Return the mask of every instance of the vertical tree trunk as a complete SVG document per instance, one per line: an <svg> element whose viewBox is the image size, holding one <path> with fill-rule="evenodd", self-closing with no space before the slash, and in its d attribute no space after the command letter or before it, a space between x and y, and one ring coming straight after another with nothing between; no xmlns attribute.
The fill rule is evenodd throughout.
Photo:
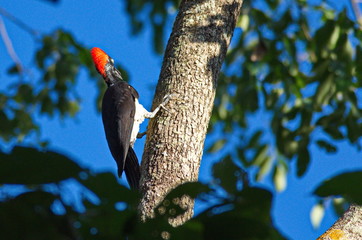
<svg viewBox="0 0 362 240"><path fill-rule="evenodd" d="M219 72L232 36L243 0L182 0L173 28L166 50L163 64L153 103L153 108L160 103L165 95L172 93L172 97L167 106L168 111L164 111L149 123L145 148L142 160L141 172L141 188L142 196L139 209L143 221L153 216L155 208L170 190L183 183L193 181L197 181L200 163L203 151L204 142L211 114ZM186 197L181 202L181 206L187 208L187 212L179 218L172 220L172 224L177 225L181 224L193 216L193 200Z"/></svg>
<svg viewBox="0 0 362 240"><path fill-rule="evenodd" d="M350 207L344 214L341 218L337 220L337 222L321 236L316 240L328 240L332 239L332 240L336 239L343 240L345 239L352 240L362 239L362 206L352 205Z"/></svg>

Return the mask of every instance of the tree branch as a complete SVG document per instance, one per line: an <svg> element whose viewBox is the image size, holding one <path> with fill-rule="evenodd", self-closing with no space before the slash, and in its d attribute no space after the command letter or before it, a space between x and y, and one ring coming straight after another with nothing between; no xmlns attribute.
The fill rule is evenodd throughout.
<svg viewBox="0 0 362 240"><path fill-rule="evenodd" d="M356 18L357 23L358 23L360 28L362 29L362 18L360 9L358 3L359 5L359 1L357 0L350 0L354 14Z"/></svg>
<svg viewBox="0 0 362 240"><path fill-rule="evenodd" d="M180 5L180 9L174 24L172 32L166 50L158 84L156 90L153 107L157 106L165 95L173 94L167 106L169 112L164 111L149 123L146 143L141 166L141 188L142 196L139 208L142 220L154 217L154 209L163 199L170 190L183 183L193 181L197 181L200 163L203 151L204 142L212 110L218 76L240 12L242 0L183 0ZM170 221L174 225L180 225L193 216L193 199L186 197L179 200L180 206L187 210L185 214Z"/></svg>
<svg viewBox="0 0 362 240"><path fill-rule="evenodd" d="M360 206L355 205L351 205L349 209L345 212L343 216L337 220L337 222L322 235L316 240L344 239L362 239L362 233L361 229L362 223L362 207Z"/></svg>
<svg viewBox="0 0 362 240"><path fill-rule="evenodd" d="M1 16L0 17L0 34L2 38L6 48L9 55L15 63L19 73L20 73L24 70L23 69L21 62L14 49L11 41L6 30L6 29L5 25Z"/></svg>
<svg viewBox="0 0 362 240"><path fill-rule="evenodd" d="M0 15L2 15L11 21L19 27L26 31L30 34L36 37L38 37L40 35L38 31L35 30L19 19L15 17L15 16L11 14L4 9L0 7Z"/></svg>

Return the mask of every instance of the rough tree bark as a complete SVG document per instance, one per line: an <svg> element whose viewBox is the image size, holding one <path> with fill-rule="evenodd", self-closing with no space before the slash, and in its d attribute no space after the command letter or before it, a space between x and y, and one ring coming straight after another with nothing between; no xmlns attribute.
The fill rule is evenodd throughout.
<svg viewBox="0 0 362 240"><path fill-rule="evenodd" d="M167 105L168 111L164 111L149 123L144 153L142 159L141 172L141 191L142 195L139 207L142 220L153 217L155 208L169 191L179 185L186 182L197 181L200 163L203 151L204 142L211 114L219 72L232 36L243 0L182 0L166 50L153 104L153 108L159 104L165 95L172 94L172 98ZM170 222L174 225L179 225L193 216L193 200L186 197L181 200L180 205L187 209L184 215Z"/></svg>
<svg viewBox="0 0 362 240"><path fill-rule="evenodd" d="M362 207L355 205L351 205L349 209L345 212L343 216L336 221L324 234L320 236L317 240L353 240L362 239Z"/></svg>

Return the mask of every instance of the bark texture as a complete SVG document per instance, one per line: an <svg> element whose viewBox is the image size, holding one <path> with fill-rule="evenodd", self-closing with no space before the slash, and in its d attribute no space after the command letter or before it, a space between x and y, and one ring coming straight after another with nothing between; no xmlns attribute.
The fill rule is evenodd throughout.
<svg viewBox="0 0 362 240"><path fill-rule="evenodd" d="M362 206L352 205L336 223L322 235L316 240L357 240L362 239Z"/></svg>
<svg viewBox="0 0 362 240"><path fill-rule="evenodd" d="M154 209L163 199L170 190L183 183L197 180L204 143L214 101L217 79L240 12L242 0L185 0L181 3L166 50L158 84L156 90L153 108L162 102L162 98L169 94L173 95L166 107L169 111L162 111L155 119L151 120L148 127L147 138L141 166L141 190L142 196L139 208L142 220L154 217ZM181 206L188 210L184 215L170 222L174 225L179 225L193 216L193 200L185 196L180 202Z"/></svg>

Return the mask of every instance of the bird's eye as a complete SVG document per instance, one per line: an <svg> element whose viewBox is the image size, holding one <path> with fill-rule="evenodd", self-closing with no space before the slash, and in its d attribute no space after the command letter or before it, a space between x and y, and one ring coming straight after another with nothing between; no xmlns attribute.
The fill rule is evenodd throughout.
<svg viewBox="0 0 362 240"><path fill-rule="evenodd" d="M114 64L114 60L111 58L110 60L112 64Z"/></svg>

